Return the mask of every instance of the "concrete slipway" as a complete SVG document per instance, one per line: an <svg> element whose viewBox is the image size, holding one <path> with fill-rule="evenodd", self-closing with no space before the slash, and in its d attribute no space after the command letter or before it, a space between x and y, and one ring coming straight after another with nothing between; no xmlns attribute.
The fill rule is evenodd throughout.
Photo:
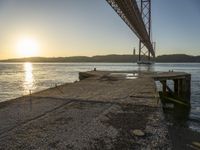
<svg viewBox="0 0 200 150"><path fill-rule="evenodd" d="M126 73L114 72L92 71L93 72L80 73L80 77L81 81L58 86L44 91L5 102L0 104L0 149L62 149L83 150L81 149L96 150L105 149L112 150L147 149L171 149L171 143L169 139L168 132L163 115L161 104L156 90L156 86L154 81L154 77L162 74L143 72L136 72ZM176 76L181 74L173 73L167 73L167 76Z"/></svg>

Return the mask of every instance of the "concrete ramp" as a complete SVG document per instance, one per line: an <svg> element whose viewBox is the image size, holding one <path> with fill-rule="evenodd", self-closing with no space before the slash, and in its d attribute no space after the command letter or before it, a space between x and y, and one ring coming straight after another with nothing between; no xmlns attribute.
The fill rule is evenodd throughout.
<svg viewBox="0 0 200 150"><path fill-rule="evenodd" d="M48 149L91 150L103 150L101 149L116 150L143 149L167 149L172 147L168 138L168 133L163 116L160 102L156 91L156 87L153 78L145 74L134 74L135 78L125 78L128 76L109 72L90 72L85 74L81 81L60 86L27 96L6 102L0 104L0 149ZM128 77L133 77L129 73Z"/></svg>

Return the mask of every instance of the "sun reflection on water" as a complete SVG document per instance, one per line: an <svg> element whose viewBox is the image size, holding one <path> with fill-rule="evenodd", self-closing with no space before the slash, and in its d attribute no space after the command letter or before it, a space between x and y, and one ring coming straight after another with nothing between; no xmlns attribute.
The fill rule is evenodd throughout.
<svg viewBox="0 0 200 150"><path fill-rule="evenodd" d="M32 74L33 68L32 63L26 62L28 63L24 63L24 71L25 75L24 78L25 76L24 81L24 94L28 94L30 90L33 90L34 86L34 79L33 72Z"/></svg>

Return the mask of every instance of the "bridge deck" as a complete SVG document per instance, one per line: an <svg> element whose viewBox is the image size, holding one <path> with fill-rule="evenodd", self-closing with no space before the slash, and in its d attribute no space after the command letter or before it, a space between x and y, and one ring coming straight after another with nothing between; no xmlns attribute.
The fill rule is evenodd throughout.
<svg viewBox="0 0 200 150"><path fill-rule="evenodd" d="M150 148L155 149L168 148L171 146L168 138L168 133L163 116L160 102L156 91L156 87L153 77L156 74L151 74L143 72L139 74L136 72L129 74L117 72L100 72L96 72L80 73L81 81L60 86L14 100L0 104L0 149L51 149L120 149L135 149Z"/></svg>

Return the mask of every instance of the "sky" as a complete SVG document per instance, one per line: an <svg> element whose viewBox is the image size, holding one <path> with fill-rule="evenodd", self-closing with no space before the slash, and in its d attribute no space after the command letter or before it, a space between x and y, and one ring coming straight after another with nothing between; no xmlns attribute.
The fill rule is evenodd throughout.
<svg viewBox="0 0 200 150"><path fill-rule="evenodd" d="M56 57L73 56L87 56L111 54L132 54L134 46L138 51L138 39L134 34L108 4L105 0L0 0L0 59L15 58L29 56ZM200 0L152 0L152 22L153 40L156 41L156 55L171 54L178 53L192 55L200 55ZM33 53L25 52L26 50L32 48Z"/></svg>

